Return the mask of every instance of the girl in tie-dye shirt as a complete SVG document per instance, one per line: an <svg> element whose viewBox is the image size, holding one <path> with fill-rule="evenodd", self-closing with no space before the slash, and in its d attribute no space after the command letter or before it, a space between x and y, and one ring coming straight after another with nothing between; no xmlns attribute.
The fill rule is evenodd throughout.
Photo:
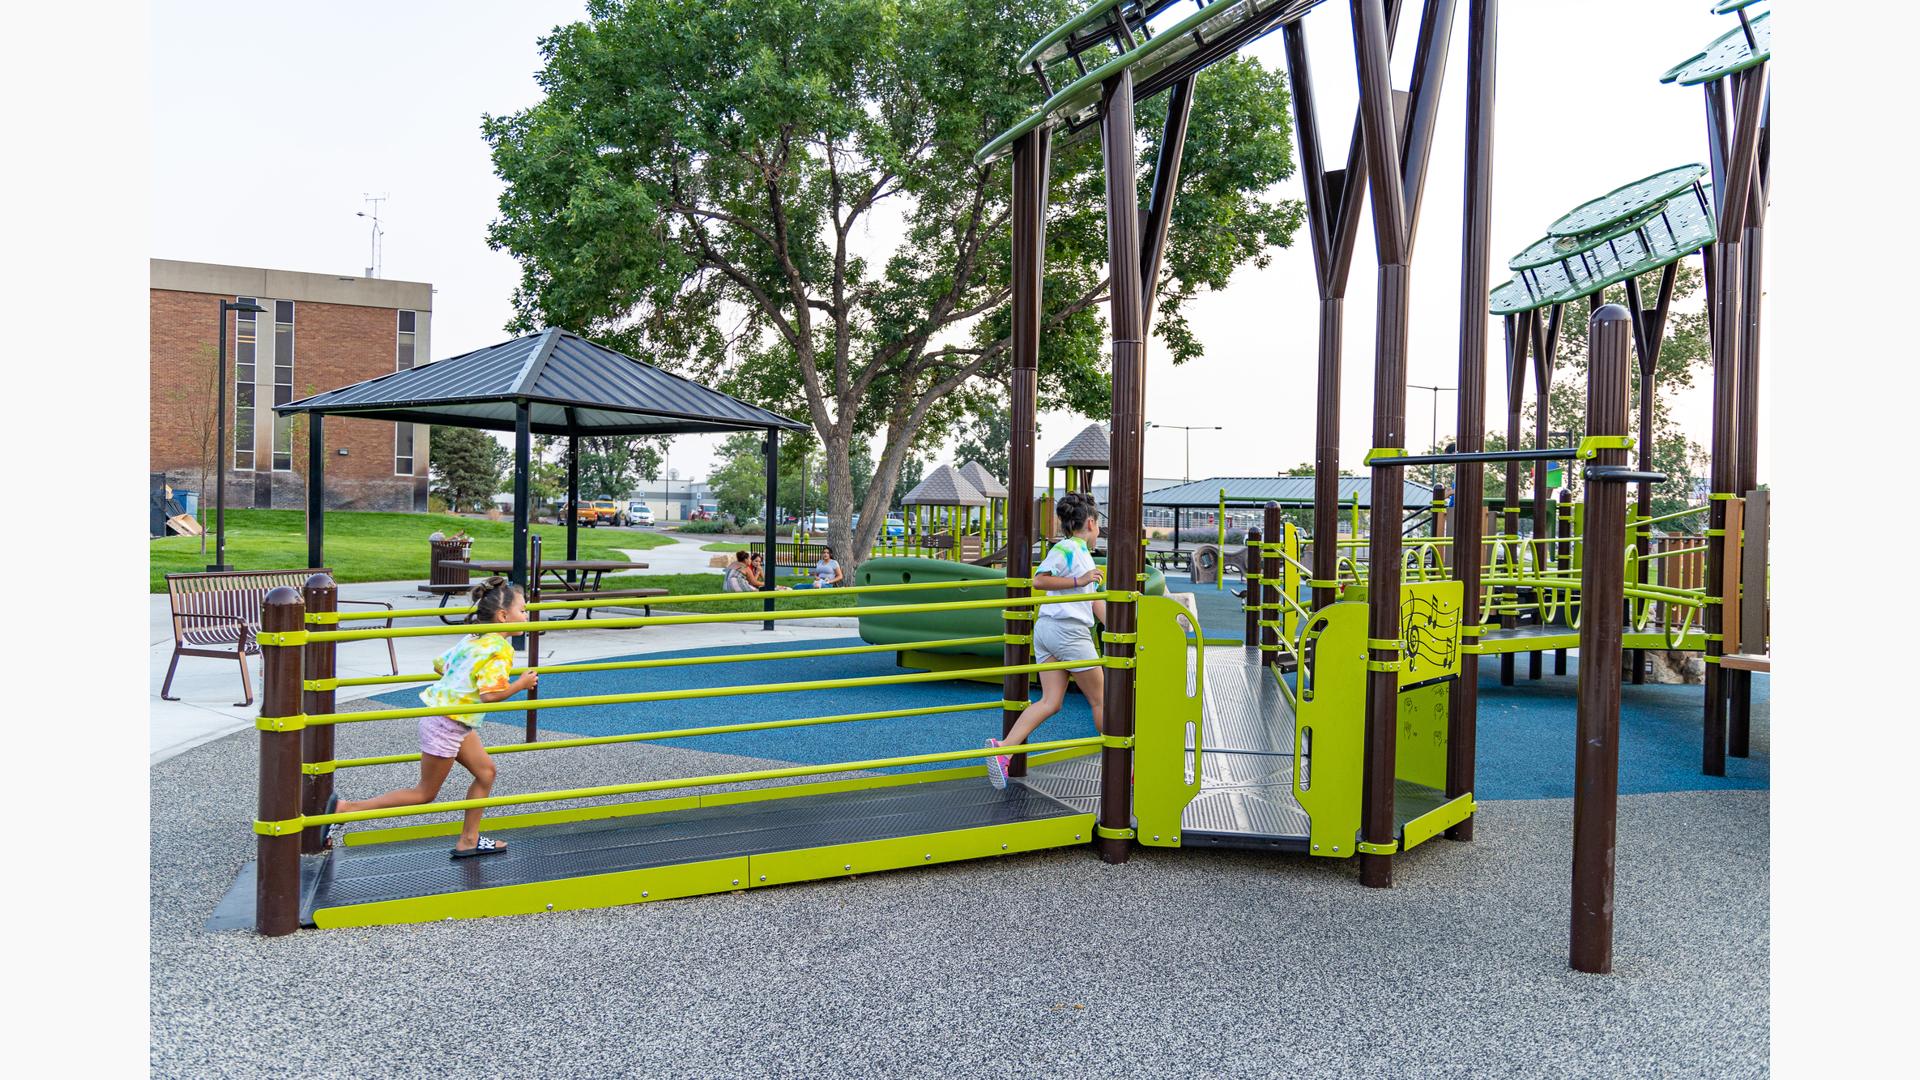
<svg viewBox="0 0 1920 1080"><path fill-rule="evenodd" d="M497 772L478 735L479 713L457 713L422 718L419 723L421 747L421 778L417 785L358 802L331 798L326 812L352 812L433 802L456 760L473 775L466 799L488 798ZM448 707L500 701L538 685L534 671L510 678L514 655L510 640L496 632L468 635L433 662L441 678L419 694L429 707ZM519 587L496 575L473 588L475 610L468 621L483 624L514 623L526 621L524 597ZM481 809L467 810L463 829L451 855L456 859L504 852L507 844L479 834Z"/></svg>

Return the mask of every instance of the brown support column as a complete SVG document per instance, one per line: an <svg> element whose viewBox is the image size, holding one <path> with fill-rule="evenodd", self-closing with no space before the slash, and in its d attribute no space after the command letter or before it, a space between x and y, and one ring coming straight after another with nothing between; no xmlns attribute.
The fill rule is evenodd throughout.
<svg viewBox="0 0 1920 1080"><path fill-rule="evenodd" d="M1759 381L1764 223L1764 175L1752 184L1742 244L1743 256L1738 409L1739 456L1735 491L1743 497L1758 487L1759 417L1758 385ZM1728 682L1730 705L1728 753L1734 757L1748 758L1750 751L1751 694L1752 671L1727 671L1723 676ZM1764 641L1742 642L1744 652L1765 653ZM1745 602L1762 602L1760 598L1742 597ZM1744 542L1733 550L1744 551Z"/></svg>
<svg viewBox="0 0 1920 1080"><path fill-rule="evenodd" d="M1599 481L1594 470L1627 467L1626 450L1601 450L1588 474L1582 587L1583 609L1578 697L1570 960L1576 971L1608 973L1611 966L1621 684L1614 664L1592 658L1618 656L1621 647L1624 576L1625 491L1619 481ZM1591 318L1587 429L1589 436L1621 436L1628 431L1628 358L1631 316L1623 306L1606 304Z"/></svg>
<svg viewBox="0 0 1920 1080"><path fill-rule="evenodd" d="M1557 359L1557 349L1563 306L1555 304L1548 322L1543 347L1537 338L1533 359L1536 417L1534 449L1544 449L1548 441L1551 379ZM1547 462L1541 460L1534 463L1532 522L1532 538L1528 546L1536 570L1544 569L1548 562L1551 547L1544 541L1554 533L1550 526L1550 509L1547 497ZM1543 652L1533 651L1528 654L1528 676L1531 681L1542 678Z"/></svg>
<svg viewBox="0 0 1920 1080"><path fill-rule="evenodd" d="M1033 568L1035 440L1037 417L1037 359L1040 337L1050 131L1030 132L1015 144L1012 167L1013 290L1012 333L1013 366L1010 378L1011 436L1008 487L1008 578L1029 579ZM1003 646L1003 662L1009 666L1030 664L1033 609L1008 610L1004 633L1029 639ZM1022 673L1004 677L1003 702L1029 701L1030 675ZM1014 776L1026 775L1027 757L1023 754L1013 756L1009 773ZM1011 730L1021 710L1009 707L1003 711L1003 736ZM1030 587L1009 586L1008 598L1030 597Z"/></svg>
<svg viewBox="0 0 1920 1080"><path fill-rule="evenodd" d="M1654 439L1653 430L1655 395L1657 391L1657 364L1677 276L1678 260L1663 267L1654 308L1646 310L1637 278L1629 278L1625 284L1629 310L1633 317L1634 341L1639 379L1637 440L1637 469L1651 471L1653 464ZM1651 538L1644 527L1636 535L1637 570L1635 583L1646 584L1652 571L1649 560ZM1636 514L1642 521L1651 515L1651 484L1638 486L1636 497ZM1631 680L1636 685L1645 683L1646 650L1633 650Z"/></svg>
<svg viewBox="0 0 1920 1080"><path fill-rule="evenodd" d="M1507 317L1506 390L1508 410L1505 446L1510 450L1519 449L1521 406L1525 386L1529 347L1535 339L1534 328L1541 316L1537 308ZM1506 464L1501 519L1502 536L1515 537L1519 529L1520 463L1510 461ZM1500 655L1499 681L1502 686L1515 685L1515 661L1513 652L1505 652ZM1499 545L1508 555L1507 574L1516 577L1521 572L1515 555L1520 549L1516 542L1504 539ZM1500 625L1504 630L1518 627L1517 613L1509 610L1500 615Z"/></svg>
<svg viewBox="0 0 1920 1080"><path fill-rule="evenodd" d="M1406 356L1409 308L1409 219L1399 151L1399 133L1389 75L1390 46L1382 0L1352 0L1352 20L1364 144L1370 177L1376 250L1378 260L1373 445L1376 449L1405 449ZM1394 776L1398 688L1398 670L1375 670L1373 663L1398 661L1398 648L1369 645L1364 743L1360 881L1369 888L1391 886L1391 850L1396 835ZM1402 467L1389 455L1371 467L1371 512L1375 527L1369 530L1369 640L1390 643L1399 638L1402 546L1399 525L1403 512ZM1448 0L1429 0L1423 11L1423 26L1451 9ZM1438 69L1427 73L1437 83Z"/></svg>
<svg viewBox="0 0 1920 1080"><path fill-rule="evenodd" d="M1265 566L1259 547L1265 535L1260 527L1254 526L1247 530L1247 564L1245 576L1245 594L1243 604L1244 627L1243 638L1244 648L1255 648L1263 639L1259 623L1263 616L1262 609Z"/></svg>
<svg viewBox="0 0 1920 1080"><path fill-rule="evenodd" d="M1139 590L1141 518L1144 380L1145 376L1141 277L1131 70L1105 82L1101 106L1101 141L1106 179L1113 351L1109 486L1107 588L1128 597ZM1108 863L1124 862L1130 856L1131 750L1109 747L1102 752L1099 854ZM1134 668L1121 666L1106 672L1104 718L1105 734L1124 737L1134 734ZM1137 611L1133 599L1107 601L1109 632L1128 636L1137 632ZM1105 655L1118 659L1135 655L1132 643L1112 642L1105 647Z"/></svg>
<svg viewBox="0 0 1920 1080"><path fill-rule="evenodd" d="M291 828L257 835L255 931L266 936L288 935L298 929L300 893L300 831ZM260 729L257 822L287 823L301 817L301 731ZM278 645L262 636L263 683L261 719L299 716L303 681L302 647ZM270 590L263 603L262 635L294 634L305 630L305 609L299 592L284 586Z"/></svg>
<svg viewBox="0 0 1920 1080"><path fill-rule="evenodd" d="M310 643L303 647L303 682L333 679L336 675L336 644L330 641ZM313 723L300 731L302 762L328 762L334 759L334 725ZM305 613L329 613L337 611L337 586L328 574L314 574L305 581L302 593ZM325 772L301 777L301 812L304 817L322 814L333 791L333 773ZM302 690L301 712L309 716L326 716L335 713L335 690ZM302 829L300 844L301 854L317 854L325 849L326 825ZM329 624L316 624L316 629L333 629Z"/></svg>
<svg viewBox="0 0 1920 1080"><path fill-rule="evenodd" d="M1469 7L1466 160L1464 190L1456 451L1467 453L1484 451L1487 331L1494 113L1496 78L1498 0L1471 0ZM1462 640L1476 640L1482 618L1480 609L1484 466L1476 462L1457 466L1453 506L1454 576L1463 583ZM1451 799L1474 790L1477 729L1478 655L1462 656L1460 675L1449 689L1448 752L1445 794ZM1447 839L1472 841L1475 818L1470 817L1447 830Z"/></svg>
<svg viewBox="0 0 1920 1080"><path fill-rule="evenodd" d="M1556 546L1554 562L1555 568L1563 572L1571 566L1571 545L1570 540L1572 533L1571 510L1572 500L1570 488L1562 488L1558 497L1559 503L1556 512L1556 535L1562 539ZM1554 654L1554 675L1566 676L1568 667L1568 649L1555 649ZM1571 622L1571 609L1563 607L1563 617Z"/></svg>
<svg viewBox="0 0 1920 1080"><path fill-rule="evenodd" d="M1285 624L1280 598L1285 580L1285 569L1278 553L1285 537L1280 505L1276 500L1265 503L1263 518L1264 533L1276 547L1260 561L1261 601L1260 619L1264 622ZM1277 667L1281 662L1280 640L1281 630L1279 625L1259 626L1262 664Z"/></svg>

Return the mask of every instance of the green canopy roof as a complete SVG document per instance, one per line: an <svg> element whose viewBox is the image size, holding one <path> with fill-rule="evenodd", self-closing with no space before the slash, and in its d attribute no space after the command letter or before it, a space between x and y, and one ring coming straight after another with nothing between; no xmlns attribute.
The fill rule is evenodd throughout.
<svg viewBox="0 0 1920 1080"><path fill-rule="evenodd" d="M1719 37L1704 50L1682 61L1662 75L1660 82L1690 86L1704 84L1770 60L1770 10L1748 20ZM1752 46L1748 40L1749 29L1753 38ZM1726 8L1732 11L1743 5Z"/></svg>
<svg viewBox="0 0 1920 1080"><path fill-rule="evenodd" d="M1521 270L1489 295L1492 314L1511 314L1582 298L1605 287L1668 265L1713 242L1715 231L1708 185L1697 185L1664 203L1634 231L1585 244L1557 261Z"/></svg>

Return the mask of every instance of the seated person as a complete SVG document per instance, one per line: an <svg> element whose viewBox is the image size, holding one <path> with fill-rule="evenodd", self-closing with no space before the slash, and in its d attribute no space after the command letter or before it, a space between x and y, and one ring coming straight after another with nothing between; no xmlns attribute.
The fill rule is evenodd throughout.
<svg viewBox="0 0 1920 1080"><path fill-rule="evenodd" d="M843 570L833 557L832 547L823 545L820 556L813 569L811 581L795 587L818 589L830 588L840 584L844 578Z"/></svg>
<svg viewBox="0 0 1920 1080"><path fill-rule="evenodd" d="M757 587L752 577L753 573L749 552L743 549L736 552L733 560L726 569L723 587L724 592L737 592L754 591Z"/></svg>

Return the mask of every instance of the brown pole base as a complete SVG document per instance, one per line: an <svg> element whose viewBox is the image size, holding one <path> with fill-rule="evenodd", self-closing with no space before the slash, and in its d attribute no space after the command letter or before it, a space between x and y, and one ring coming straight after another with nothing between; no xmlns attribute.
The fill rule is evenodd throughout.
<svg viewBox="0 0 1920 1080"><path fill-rule="evenodd" d="M1632 685L1643 685L1645 681L1646 667L1646 652L1642 650L1634 650L1630 653L1632 666L1630 676Z"/></svg>
<svg viewBox="0 0 1920 1080"><path fill-rule="evenodd" d="M1590 974L1610 974L1612 970L1610 950L1581 949L1580 944L1577 940L1570 961L1571 969Z"/></svg>
<svg viewBox="0 0 1920 1080"><path fill-rule="evenodd" d="M1360 881L1363 886L1371 888L1390 888L1392 884L1391 856L1370 854L1363 854L1357 856L1360 860Z"/></svg>
<svg viewBox="0 0 1920 1080"><path fill-rule="evenodd" d="M1443 834L1446 839L1459 842L1471 842L1474 838L1474 818L1470 817L1465 820L1447 829Z"/></svg>
<svg viewBox="0 0 1920 1080"><path fill-rule="evenodd" d="M1103 862L1116 865L1128 862L1133 845L1129 839L1101 837L1097 841L1097 850Z"/></svg>
<svg viewBox="0 0 1920 1080"><path fill-rule="evenodd" d="M1567 661L1568 653L1566 649L1555 650L1554 657L1554 674L1557 676L1563 676L1567 674Z"/></svg>
<svg viewBox="0 0 1920 1080"><path fill-rule="evenodd" d="M1751 672L1737 671L1722 676L1728 682L1730 721L1728 726L1727 755L1746 759L1750 754Z"/></svg>
<svg viewBox="0 0 1920 1080"><path fill-rule="evenodd" d="M1503 653L1500 658L1500 686L1512 686L1515 682L1515 670L1514 653Z"/></svg>
<svg viewBox="0 0 1920 1080"><path fill-rule="evenodd" d="M1533 680L1538 680L1542 677L1543 669L1543 654L1539 652L1531 652L1528 658L1528 679Z"/></svg>

